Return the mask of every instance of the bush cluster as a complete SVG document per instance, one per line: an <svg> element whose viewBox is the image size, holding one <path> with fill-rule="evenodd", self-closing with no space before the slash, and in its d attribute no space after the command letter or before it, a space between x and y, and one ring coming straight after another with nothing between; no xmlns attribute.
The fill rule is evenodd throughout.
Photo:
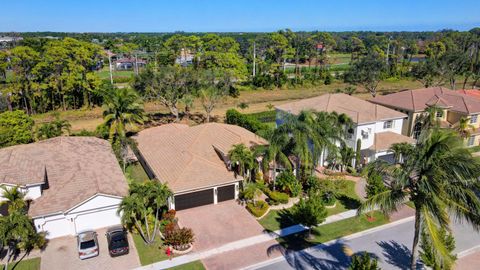
<svg viewBox="0 0 480 270"><path fill-rule="evenodd" d="M260 217L264 215L268 209L269 208L268 204L264 201L258 201L254 203L251 202L247 203L246 207L248 211L254 215L256 217Z"/></svg>
<svg viewBox="0 0 480 270"><path fill-rule="evenodd" d="M275 205L276 204L284 204L288 203L289 198L288 194L282 192L274 191L267 191L266 194L269 198L270 199L270 203Z"/></svg>
<svg viewBox="0 0 480 270"><path fill-rule="evenodd" d="M188 228L182 228L178 229L174 229L170 231L166 231L165 238L164 240L166 245L171 245L174 249L179 250L184 250L188 248L194 241L194 235L192 229Z"/></svg>
<svg viewBox="0 0 480 270"><path fill-rule="evenodd" d="M263 123L262 123L252 116L243 114L234 109L229 109L226 113L226 123L240 126L254 133L255 133L260 130L266 129L267 127L268 126Z"/></svg>

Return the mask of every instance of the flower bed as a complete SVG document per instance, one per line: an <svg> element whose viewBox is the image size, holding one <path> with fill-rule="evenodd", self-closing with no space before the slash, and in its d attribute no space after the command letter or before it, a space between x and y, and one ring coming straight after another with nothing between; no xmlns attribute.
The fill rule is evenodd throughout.
<svg viewBox="0 0 480 270"><path fill-rule="evenodd" d="M251 202L247 203L246 207L249 212L253 215L258 218L261 217L266 214L269 208L269 205L264 201L257 201L256 204L255 204Z"/></svg>

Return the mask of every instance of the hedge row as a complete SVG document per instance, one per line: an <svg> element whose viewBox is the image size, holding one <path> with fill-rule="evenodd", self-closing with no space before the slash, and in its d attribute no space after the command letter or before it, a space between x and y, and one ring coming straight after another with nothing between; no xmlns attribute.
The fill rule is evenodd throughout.
<svg viewBox="0 0 480 270"><path fill-rule="evenodd" d="M237 125L242 127L250 131L255 133L260 130L264 130L268 128L267 124L262 123L252 116L243 114L234 109L229 109L226 113L226 121L228 124Z"/></svg>
<svg viewBox="0 0 480 270"><path fill-rule="evenodd" d="M266 194L269 198L271 202L271 204L284 204L288 203L289 199L289 198L288 194L282 192L274 191L267 191Z"/></svg>

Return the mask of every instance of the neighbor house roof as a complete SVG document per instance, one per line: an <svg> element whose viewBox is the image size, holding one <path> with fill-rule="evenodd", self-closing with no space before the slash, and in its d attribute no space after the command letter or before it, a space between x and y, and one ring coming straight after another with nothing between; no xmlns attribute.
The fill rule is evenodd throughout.
<svg viewBox="0 0 480 270"><path fill-rule="evenodd" d="M66 211L97 194L102 194L121 197L126 195L128 191L128 186L117 160L108 141L92 137L58 137L35 143L15 146L0 149L0 183L23 186L42 183L48 188L43 190L41 197L34 200L30 206L29 213L33 217Z"/></svg>
<svg viewBox="0 0 480 270"><path fill-rule="evenodd" d="M464 94L475 98L480 99L480 90L476 89L463 89L459 90L456 90L457 93Z"/></svg>
<svg viewBox="0 0 480 270"><path fill-rule="evenodd" d="M385 151L389 149L393 144L398 143L402 143L404 142L412 144L416 142L413 138L409 137L396 133L388 131L386 132L376 133L375 132L374 143L370 148L370 149L375 151L376 152Z"/></svg>
<svg viewBox="0 0 480 270"><path fill-rule="evenodd" d="M465 114L480 113L480 99L442 87L429 87L431 88L426 88L403 91L382 96L378 96L370 100L371 102L385 106L417 112L419 111L423 111L430 106L437 106L445 108Z"/></svg>
<svg viewBox="0 0 480 270"><path fill-rule="evenodd" d="M350 117L353 121L358 124L375 122L381 120L402 118L406 118L407 115L383 106L377 105L355 97L341 93L337 94L327 94L280 105L276 106L277 109L293 114L298 114L303 110L310 110L332 112L343 113Z"/></svg>
<svg viewBox="0 0 480 270"><path fill-rule="evenodd" d="M191 127L183 124L169 124L151 128L139 132L135 137L141 155L157 178L161 181L167 183L171 190L176 193L240 180L232 171L228 170L224 160L233 145L242 143L249 147L260 145L266 145L267 141L251 132L238 126L216 123L209 123Z"/></svg>

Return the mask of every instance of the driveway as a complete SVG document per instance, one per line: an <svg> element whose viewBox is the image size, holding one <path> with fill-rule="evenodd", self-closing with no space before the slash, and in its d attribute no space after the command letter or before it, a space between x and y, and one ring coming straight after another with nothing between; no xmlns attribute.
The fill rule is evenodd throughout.
<svg viewBox="0 0 480 270"><path fill-rule="evenodd" d="M209 205L178 211L177 214L180 226L192 228L195 235L194 251L202 251L218 247L231 242L262 234L264 229L246 209L235 201L230 201L222 202L215 205Z"/></svg>
<svg viewBox="0 0 480 270"><path fill-rule="evenodd" d="M78 270L103 269L132 269L140 266L138 255L133 240L129 233L129 244L130 250L129 254L113 258L108 254L108 247L105 235L106 229L97 230L100 249L100 254L96 257L84 260L79 260L76 245L76 238L71 236L67 237L56 238L49 241L45 250L41 254L41 270L53 270L74 269Z"/></svg>

